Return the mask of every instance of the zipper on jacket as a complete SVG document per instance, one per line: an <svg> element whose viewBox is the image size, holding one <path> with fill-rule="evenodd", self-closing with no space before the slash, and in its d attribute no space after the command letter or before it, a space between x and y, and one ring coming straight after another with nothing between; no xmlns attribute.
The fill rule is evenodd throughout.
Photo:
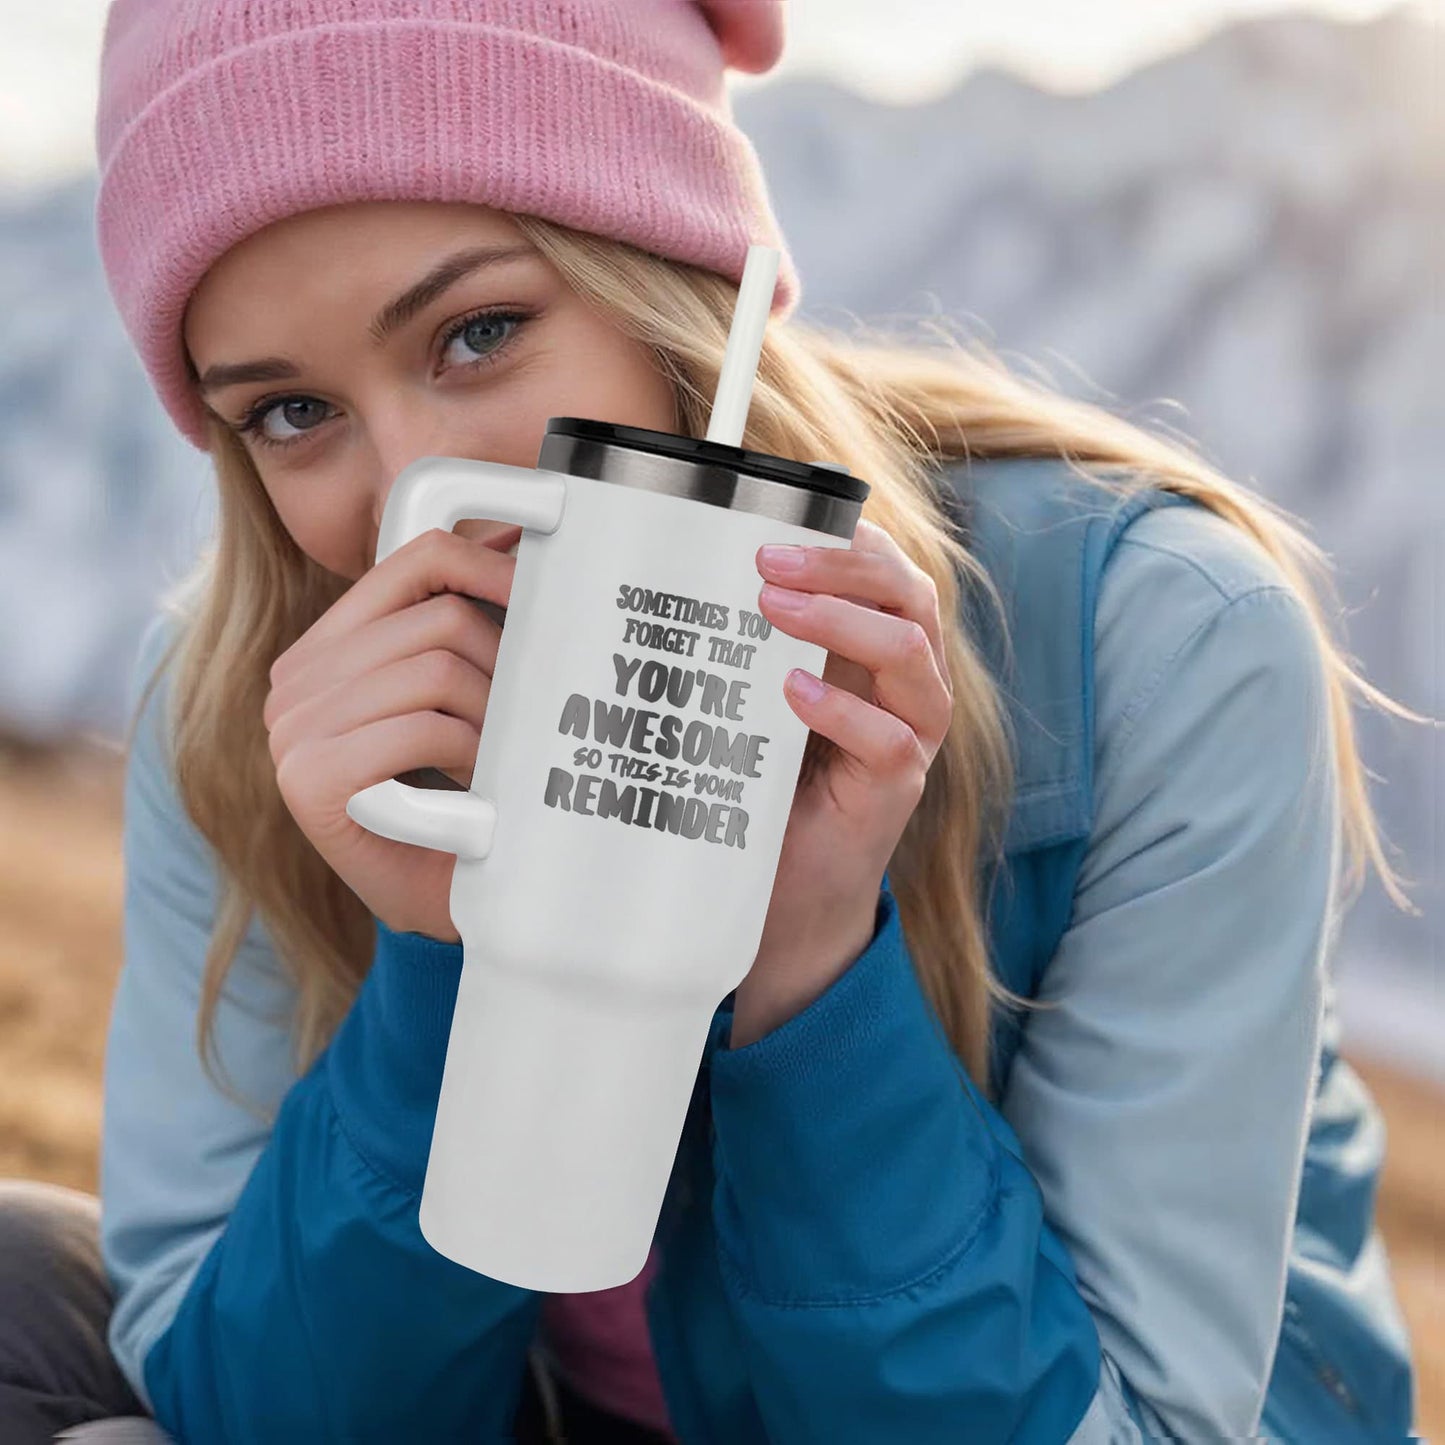
<svg viewBox="0 0 1445 1445"><path fill-rule="evenodd" d="M1285 1302L1283 1325L1285 1335L1297 1346L1308 1361L1316 1376L1339 1404L1358 1418L1361 1413L1358 1401L1339 1371L1326 1357L1302 1323L1302 1313L1297 1303L1287 1298Z"/></svg>
<svg viewBox="0 0 1445 1445"><path fill-rule="evenodd" d="M533 1376L544 1412L546 1438L550 1445L567 1445L555 1383L538 1347L534 1345L527 1353L527 1365Z"/></svg>

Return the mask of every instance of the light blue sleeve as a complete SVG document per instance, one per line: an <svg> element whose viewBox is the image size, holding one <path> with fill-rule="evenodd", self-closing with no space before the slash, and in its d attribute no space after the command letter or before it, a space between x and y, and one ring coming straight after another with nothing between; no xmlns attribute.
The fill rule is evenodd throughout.
<svg viewBox="0 0 1445 1445"><path fill-rule="evenodd" d="M226 1075L251 1108L224 1097L202 1071L195 1039L203 963L218 903L208 845L174 797L161 717L169 686L162 677L137 724L126 767L123 822L124 889L123 962L112 1004L104 1073L105 1104L100 1155L101 1247L116 1298L108 1329L110 1346L125 1376L151 1409L142 1366L151 1345L170 1322L200 1262L220 1234L241 1187L268 1138L276 1109L296 1077L288 1030L294 990L260 924L254 920L238 952L216 1012L217 1040ZM141 690L174 630L172 619L158 614L143 633L132 679L127 716L134 717Z"/></svg>
<svg viewBox="0 0 1445 1445"><path fill-rule="evenodd" d="M1274 568L1221 519L1190 507L1147 512L1127 530L1102 578L1096 621L1095 823L1076 887L1071 923L1047 972L1040 997L1052 1006L1030 1016L1001 1107L1017 1135L1098 1327L1105 1363L1099 1398L1075 1438L1078 1442L1129 1441L1141 1421L1147 1438L1240 1439L1256 1434L1277 1343L1319 1045L1340 833L1324 670L1303 607Z"/></svg>
<svg viewBox="0 0 1445 1445"><path fill-rule="evenodd" d="M1106 568L1096 628L1097 816L1067 933L1048 968L1042 996L1057 1006L1032 1014L1000 1108L983 1099L952 1053L916 979L886 876L871 945L811 1005L743 1048L718 1047L711 1064L719 1260L769 1437L792 1444L843 1439L1121 1445L1145 1439L1233 1440L1254 1435L1277 1338L1317 1048L1336 823L1323 671L1302 607L1220 518L1178 507L1139 519Z"/></svg>
<svg viewBox="0 0 1445 1445"><path fill-rule="evenodd" d="M177 797L162 714L169 688L163 680L140 717L126 769L124 955L108 1040L102 1151L102 1254L117 1297L109 1328L111 1348L143 1402L182 1445L328 1438L363 1443L412 1439L501 1438L516 1406L541 1296L460 1267L431 1248L419 1233L418 1208L462 958L462 947L377 925L376 950L354 1003L318 1059L298 1079L290 1050L291 987L262 931L252 930L230 974L219 1015L222 1057L231 1081L261 1106L254 1111L227 1098L201 1070L195 1038L200 981L218 895L214 858ZM137 683L158 655L164 624L153 624L142 644Z"/></svg>

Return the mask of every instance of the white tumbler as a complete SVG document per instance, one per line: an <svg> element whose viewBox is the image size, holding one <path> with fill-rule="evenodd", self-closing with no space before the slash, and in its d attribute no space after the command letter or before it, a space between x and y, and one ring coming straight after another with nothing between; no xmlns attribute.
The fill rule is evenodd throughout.
<svg viewBox="0 0 1445 1445"><path fill-rule="evenodd" d="M577 418L550 418L536 469L442 456L421 457L398 476L386 502L376 560L422 532L481 517L524 527L470 790L421 789L391 779L359 791L347 804L351 818L381 836L457 854L449 904L464 956L420 1209L421 1233L444 1256L503 1282L551 1293L614 1288L640 1273L653 1237L711 1020L718 1005L747 975L759 945L809 730L785 699L783 677L794 666L821 674L827 650L774 629L759 612L756 550L763 542L848 547L869 486L836 466L798 462L707 440Z"/></svg>

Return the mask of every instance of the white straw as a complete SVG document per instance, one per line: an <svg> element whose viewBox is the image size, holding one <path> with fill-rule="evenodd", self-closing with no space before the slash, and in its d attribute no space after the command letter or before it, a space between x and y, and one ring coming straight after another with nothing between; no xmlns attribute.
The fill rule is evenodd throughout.
<svg viewBox="0 0 1445 1445"><path fill-rule="evenodd" d="M705 440L736 446L741 446L765 330L770 315L781 254L779 249L755 244L749 246Z"/></svg>

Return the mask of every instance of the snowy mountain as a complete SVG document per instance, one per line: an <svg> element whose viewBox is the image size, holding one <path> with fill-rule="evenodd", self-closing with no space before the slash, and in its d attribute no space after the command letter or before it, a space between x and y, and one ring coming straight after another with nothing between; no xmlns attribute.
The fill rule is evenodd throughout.
<svg viewBox="0 0 1445 1445"><path fill-rule="evenodd" d="M884 106L824 83L766 86L741 97L737 109L764 162L774 204L804 280L802 311L833 324L944 317L1063 390L1183 435L1226 471L1293 511L1334 561L1348 647L1372 683L1419 712L1445 719L1445 290L1445 107L1440 106L1439 35L1401 10L1358 25L1293 14L1240 24L1088 96L1051 95L1003 73L981 71L932 104ZM1373 793L1395 866L1418 885L1411 894L1426 918L1402 915L1372 882L1346 921L1343 951L1379 995L1396 976L1445 982L1445 898L1438 830L1445 794L1441 732L1360 708L1356 713L1367 765L1384 781ZM1417 1049L1445 1079L1438 1032Z"/></svg>

